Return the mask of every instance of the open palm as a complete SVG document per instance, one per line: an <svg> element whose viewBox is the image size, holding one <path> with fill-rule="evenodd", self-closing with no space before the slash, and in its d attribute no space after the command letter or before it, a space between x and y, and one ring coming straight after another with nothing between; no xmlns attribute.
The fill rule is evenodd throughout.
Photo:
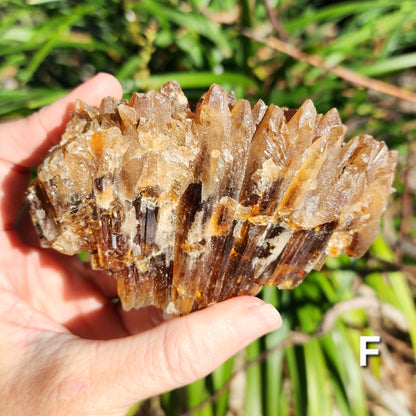
<svg viewBox="0 0 416 416"><path fill-rule="evenodd" d="M4 414L35 415L122 415L137 401L191 382L206 375L230 356L258 337L280 326L280 317L274 308L253 297L242 297L230 300L184 317L164 321L160 311L153 307L127 312L111 300L117 295L113 278L102 272L93 271L75 257L69 257L40 247L26 210L20 210L29 177L29 168L38 165L45 156L49 148L59 140L69 116L69 111L76 98L81 98L91 105L98 105L101 98L107 95L121 97L122 91L117 80L108 74L99 74L60 100L25 119L0 125L0 402L4 408Z"/></svg>

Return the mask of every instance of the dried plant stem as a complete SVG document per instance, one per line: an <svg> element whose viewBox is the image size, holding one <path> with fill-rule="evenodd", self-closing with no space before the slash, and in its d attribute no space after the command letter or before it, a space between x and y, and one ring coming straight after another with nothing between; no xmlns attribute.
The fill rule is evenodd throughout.
<svg viewBox="0 0 416 416"><path fill-rule="evenodd" d="M274 37L270 36L266 38L261 38L252 32L244 29L243 34L252 39L265 44L276 51L286 54L299 61L307 63L324 71L335 75L355 85L369 89L410 102L416 103L416 93L411 92L379 80L367 77L345 67L340 65L334 66L330 66L319 56L305 53L288 43Z"/></svg>
<svg viewBox="0 0 416 416"><path fill-rule="evenodd" d="M288 37L284 29L278 16L276 11L274 10L273 9L268 0L264 0L264 3L267 10L268 15L273 26L276 30L280 39L284 41L288 41Z"/></svg>

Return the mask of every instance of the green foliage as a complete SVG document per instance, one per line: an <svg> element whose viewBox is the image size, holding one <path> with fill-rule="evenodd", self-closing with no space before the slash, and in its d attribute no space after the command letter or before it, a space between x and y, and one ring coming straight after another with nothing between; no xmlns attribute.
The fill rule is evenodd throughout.
<svg viewBox="0 0 416 416"><path fill-rule="evenodd" d="M400 311L409 328L408 343L415 352L416 330L415 288L400 265L415 266L415 259L410 253L398 258L390 246L397 243L401 221L415 222L414 213L404 219L398 202L406 190L402 178L409 149L408 137L415 141L414 105L356 87L320 68L316 68L275 51L243 34L243 29L250 29L260 37L276 34L263 1L233 0L145 0L86 0L82 2L52 0L0 1L0 117L9 118L24 116L53 101L97 72L104 71L114 73L123 85L126 96L137 90L157 89L164 82L175 78L194 101L214 82L254 102L260 98L283 106L298 107L305 98L313 98L319 112L325 112L335 105L349 126L351 134L369 133L384 140L400 152L399 176L395 184L397 191L383 232L368 255L358 261L344 256L328 260L322 271L312 273L303 284L294 290L281 292L269 287L264 289L261 296L278 307L284 319L282 329L249 346L246 351L245 386L240 393L245 398L243 407L247 415L369 415L370 398L366 396L362 371L358 364L359 335L378 333L365 309L350 309L339 315L326 333L320 332L326 315L334 306L357 297L357 287L374 295L381 303L390 305ZM290 44L309 54L317 54L329 65L343 65L359 73L410 89L415 88L416 9L414 0L321 1L317 0L269 0L270 5L280 22L282 32ZM238 368L232 358L207 378L182 389L164 394L159 401L167 415L176 415L193 408L219 390L221 394L196 411L196 415L227 415L230 395L228 380ZM310 341L292 343L293 331L310 336ZM381 357L369 370L378 378L377 367L384 365ZM270 351L262 362L255 360L263 351ZM136 414L140 406L136 406L129 414Z"/></svg>

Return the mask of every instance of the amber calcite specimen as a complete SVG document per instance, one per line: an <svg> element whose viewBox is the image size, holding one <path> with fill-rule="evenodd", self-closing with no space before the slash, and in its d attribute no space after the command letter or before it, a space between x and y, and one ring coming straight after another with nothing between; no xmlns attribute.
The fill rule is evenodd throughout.
<svg viewBox="0 0 416 416"><path fill-rule="evenodd" d="M335 108L324 115L318 115L310 99L297 110L289 110L260 101L252 107L245 99L238 100L218 85L212 85L193 111L176 81L161 86L160 92L135 93L129 101L106 97L97 109L77 101L61 143L53 148L38 170L38 176L27 192L33 220L43 245L69 255L88 249L93 269L105 269L117 279L119 295L125 309L155 305L174 315L185 314L222 300L244 294L256 294L263 285L277 285L280 289L296 287L312 269L320 269L328 255L337 256L344 252L351 256L362 256L374 239L390 193L396 162L396 153L387 149L385 144L365 135L344 143L345 129Z"/></svg>

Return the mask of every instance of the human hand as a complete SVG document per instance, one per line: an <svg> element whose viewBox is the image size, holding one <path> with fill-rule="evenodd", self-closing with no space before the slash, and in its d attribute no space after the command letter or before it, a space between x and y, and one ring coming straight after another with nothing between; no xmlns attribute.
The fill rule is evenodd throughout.
<svg viewBox="0 0 416 416"><path fill-rule="evenodd" d="M99 74L73 91L65 97L25 119L0 124L0 401L3 415L122 415L137 401L192 382L205 376L232 355L257 338L281 325L280 316L273 307L254 297L241 297L232 299L180 318L163 321L160 311L153 307L127 312L110 301L116 294L116 286L113 278L102 272L92 271L75 257L64 256L52 250L41 249L27 213L17 219L29 178L29 168L39 164L51 146L58 142L69 117L69 110L77 97L92 105L98 105L102 96L121 97L121 86L115 78L107 74Z"/></svg>

